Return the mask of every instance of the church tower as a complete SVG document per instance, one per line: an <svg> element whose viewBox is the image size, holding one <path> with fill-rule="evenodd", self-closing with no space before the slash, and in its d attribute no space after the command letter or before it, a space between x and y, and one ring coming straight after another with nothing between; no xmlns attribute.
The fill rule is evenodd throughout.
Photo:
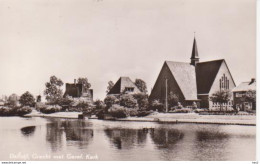
<svg viewBox="0 0 260 164"><path fill-rule="evenodd" d="M191 63L189 64L196 66L197 63L199 63L199 56L198 52L197 45L195 37L194 38L193 46L192 50L192 54L190 60L191 58Z"/></svg>

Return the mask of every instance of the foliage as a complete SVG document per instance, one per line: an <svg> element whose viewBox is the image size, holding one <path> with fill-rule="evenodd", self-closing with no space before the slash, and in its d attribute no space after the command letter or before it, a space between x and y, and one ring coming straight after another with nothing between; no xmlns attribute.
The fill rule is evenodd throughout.
<svg viewBox="0 0 260 164"><path fill-rule="evenodd" d="M144 81L141 79L136 79L135 82L135 84L140 91L144 93L147 93L147 87L145 81Z"/></svg>
<svg viewBox="0 0 260 164"><path fill-rule="evenodd" d="M41 95L38 95L36 99L36 102L41 102Z"/></svg>
<svg viewBox="0 0 260 164"><path fill-rule="evenodd" d="M15 114L13 108L6 106L0 106L0 116L11 116Z"/></svg>
<svg viewBox="0 0 260 164"><path fill-rule="evenodd" d="M171 90L168 97L169 106L172 107L176 106L179 101L179 97L176 93L175 95Z"/></svg>
<svg viewBox="0 0 260 164"><path fill-rule="evenodd" d="M164 107L164 105L158 100L153 100L150 105L151 109L153 110L157 110L161 112L163 111Z"/></svg>
<svg viewBox="0 0 260 164"><path fill-rule="evenodd" d="M36 102L35 108L37 109L35 110L40 110L42 108L47 108L47 107L44 103L40 102Z"/></svg>
<svg viewBox="0 0 260 164"><path fill-rule="evenodd" d="M243 96L243 97L245 100L246 101L253 103L252 104L252 109L255 110L256 108L256 91L254 90L250 90L246 92Z"/></svg>
<svg viewBox="0 0 260 164"><path fill-rule="evenodd" d="M105 103L101 100L97 99L94 103L96 109L104 109L105 107Z"/></svg>
<svg viewBox="0 0 260 164"><path fill-rule="evenodd" d="M73 99L71 97L67 96L65 97L63 97L59 99L58 104L61 106L66 106L70 107L73 102Z"/></svg>
<svg viewBox="0 0 260 164"><path fill-rule="evenodd" d="M84 89L85 90L89 89L91 86L91 84L89 83L87 78L85 77L86 78L79 77L77 81L78 84L82 84Z"/></svg>
<svg viewBox="0 0 260 164"><path fill-rule="evenodd" d="M176 109L173 111L171 112L174 113L190 113L194 110L188 108L185 108L181 109Z"/></svg>
<svg viewBox="0 0 260 164"><path fill-rule="evenodd" d="M118 118L125 118L129 116L130 114L129 110L126 108L122 106L115 104L110 108L109 107L108 113L112 115L113 117Z"/></svg>
<svg viewBox="0 0 260 164"><path fill-rule="evenodd" d="M108 110L111 106L112 108L112 105L117 104L119 102L118 98L112 95L108 95L104 100L105 105L106 103L106 107Z"/></svg>
<svg viewBox="0 0 260 164"><path fill-rule="evenodd" d="M138 106L140 110L147 110L149 104L148 99L148 95L143 93L136 93L138 94L134 94L133 97L137 100Z"/></svg>
<svg viewBox="0 0 260 164"><path fill-rule="evenodd" d="M209 97L210 101L214 102L215 103L219 103L220 105L220 110L222 110L222 107L224 103L226 103L230 100L231 96L230 92L227 90L222 90L218 91L214 93Z"/></svg>
<svg viewBox="0 0 260 164"><path fill-rule="evenodd" d="M104 112L104 110L99 110L101 111L98 111L96 115L98 118L99 119L104 119L105 110Z"/></svg>
<svg viewBox="0 0 260 164"><path fill-rule="evenodd" d="M9 105L13 106L17 106L18 105L18 101L19 99L18 95L14 94L13 94L9 96L7 101Z"/></svg>
<svg viewBox="0 0 260 164"><path fill-rule="evenodd" d="M78 111L89 111L91 107L89 102L85 101L82 101L78 102L79 103L75 106L80 110Z"/></svg>
<svg viewBox="0 0 260 164"><path fill-rule="evenodd" d="M62 80L59 79L55 76L51 76L50 79L50 81L45 84L46 88L44 91L44 95L46 96L46 100L50 103L53 104L57 104L60 99L62 98L62 93L63 95L61 88L61 87L63 84Z"/></svg>
<svg viewBox="0 0 260 164"><path fill-rule="evenodd" d="M20 116L24 116L23 115L31 113L33 108L29 106L24 106L22 107L17 109L16 113Z"/></svg>
<svg viewBox="0 0 260 164"><path fill-rule="evenodd" d="M31 93L27 91L23 94L22 94L19 100L20 104L23 106L28 106L33 107L35 104L35 99Z"/></svg>
<svg viewBox="0 0 260 164"><path fill-rule="evenodd" d="M107 90L106 93L107 93L112 89L114 85L113 81L109 81L108 84Z"/></svg>
<svg viewBox="0 0 260 164"><path fill-rule="evenodd" d="M11 106L1 106L0 109L0 116L15 116L17 115L22 116L31 112L32 110L32 108L28 106L21 107Z"/></svg>
<svg viewBox="0 0 260 164"><path fill-rule="evenodd" d="M131 108L136 108L138 104L137 105L137 100L132 96L134 95L129 94L125 94L121 96L120 99L120 105L124 107Z"/></svg>
<svg viewBox="0 0 260 164"><path fill-rule="evenodd" d="M40 112L47 114L58 112L62 109L61 106L57 105L49 105L45 106L41 108L40 107Z"/></svg>
<svg viewBox="0 0 260 164"><path fill-rule="evenodd" d="M138 116L139 117L143 117L147 116L152 113L154 112L151 111L138 111L137 117Z"/></svg>
<svg viewBox="0 0 260 164"><path fill-rule="evenodd" d="M252 90L248 90L243 96L243 97L245 100L246 101L254 103L256 102L256 91Z"/></svg>
<svg viewBox="0 0 260 164"><path fill-rule="evenodd" d="M138 116L139 112L137 109L129 109L129 114L131 117Z"/></svg>

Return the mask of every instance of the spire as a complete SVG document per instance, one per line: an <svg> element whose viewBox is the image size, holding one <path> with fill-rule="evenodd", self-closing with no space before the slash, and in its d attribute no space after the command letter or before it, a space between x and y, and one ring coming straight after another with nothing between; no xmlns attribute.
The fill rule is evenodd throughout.
<svg viewBox="0 0 260 164"><path fill-rule="evenodd" d="M190 60L191 58L191 63L189 64L196 66L196 65L199 61L199 56L197 46L195 35L195 32L194 34L194 38L192 52L191 56Z"/></svg>

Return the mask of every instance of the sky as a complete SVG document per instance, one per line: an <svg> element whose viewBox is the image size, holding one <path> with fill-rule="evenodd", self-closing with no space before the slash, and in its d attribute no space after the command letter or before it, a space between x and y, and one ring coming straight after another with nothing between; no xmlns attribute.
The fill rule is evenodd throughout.
<svg viewBox="0 0 260 164"><path fill-rule="evenodd" d="M26 91L30 92L35 95L42 94L45 88L45 84L53 74L65 83L72 83L77 77L87 77L94 91L94 99L103 99L106 94L106 89L111 79L114 83L122 76L129 76L133 81L137 78L143 79L147 83L148 91L150 92L165 60L186 62L190 62L193 40L195 31L200 61L205 61L219 59L225 59L236 84L247 81L256 76L256 0L22 0L0 0L0 95L9 95L13 93L20 95Z"/></svg>

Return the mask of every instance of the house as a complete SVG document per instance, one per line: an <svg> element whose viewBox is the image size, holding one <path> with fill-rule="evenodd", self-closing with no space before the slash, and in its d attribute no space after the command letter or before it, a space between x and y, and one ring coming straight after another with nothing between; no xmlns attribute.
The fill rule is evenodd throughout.
<svg viewBox="0 0 260 164"><path fill-rule="evenodd" d="M196 102L198 107L205 108L214 108L220 105L209 101L209 97L214 93L220 90L231 90L235 87L235 83L233 79L230 71L225 60L224 59L208 61L204 62L199 62L199 55L197 47L196 38L194 38L192 52L190 60L190 63L183 62L169 61L165 61L149 97L149 101L158 100L165 105L166 111L168 110L168 103L169 93L173 93L178 96L180 103L184 106L189 106ZM232 102L228 102L230 103L224 104L227 106L232 107Z"/></svg>
<svg viewBox="0 0 260 164"><path fill-rule="evenodd" d="M251 101L250 101L245 98L247 93L248 94L250 90L252 94L252 99L255 99L256 86L256 82L255 78L252 78L251 81L245 82L240 83L239 85L232 90L233 94L234 101L234 105L237 110L246 111L251 110L255 110L256 108L256 104L255 100Z"/></svg>
<svg viewBox="0 0 260 164"><path fill-rule="evenodd" d="M75 99L85 99L89 101L93 101L93 90L91 89L87 89L83 87L83 84L76 83L76 79L74 79L74 83L66 83L66 91L65 89L64 97L69 96Z"/></svg>
<svg viewBox="0 0 260 164"><path fill-rule="evenodd" d="M115 84L110 90L107 94L108 95L115 95L128 94L132 94L141 93L141 92L138 88L132 81L129 77L120 77L118 81Z"/></svg>

